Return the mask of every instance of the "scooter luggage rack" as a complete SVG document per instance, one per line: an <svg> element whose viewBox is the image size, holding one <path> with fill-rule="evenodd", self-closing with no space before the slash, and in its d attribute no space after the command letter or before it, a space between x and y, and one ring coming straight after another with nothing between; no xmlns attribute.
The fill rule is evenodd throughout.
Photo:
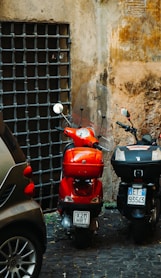
<svg viewBox="0 0 161 278"><path fill-rule="evenodd" d="M161 152L161 147L157 146L148 146L133 145L129 146L120 146L116 147L111 159L111 164L112 164L116 174L124 181L131 181L134 177L135 171L141 169L142 171L142 179L147 182L150 181L154 181L160 177L161 173L161 160L156 158L155 156L155 160L153 160L153 154L157 152ZM122 159L118 157L117 153L122 151Z"/></svg>
<svg viewBox="0 0 161 278"><path fill-rule="evenodd" d="M76 147L67 150L64 155L63 166L63 172L65 176L71 177L84 178L82 179L93 178L97 178L102 176L104 164L103 161L103 157L102 152L96 149L85 147Z"/></svg>

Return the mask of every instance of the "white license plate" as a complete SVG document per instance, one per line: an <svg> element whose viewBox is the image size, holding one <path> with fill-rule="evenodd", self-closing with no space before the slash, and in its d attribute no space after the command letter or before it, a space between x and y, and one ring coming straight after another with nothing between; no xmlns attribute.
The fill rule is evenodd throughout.
<svg viewBox="0 0 161 278"><path fill-rule="evenodd" d="M130 205L145 205L146 199L146 188L135 188L129 187L128 190L128 195L127 204Z"/></svg>
<svg viewBox="0 0 161 278"><path fill-rule="evenodd" d="M88 211L73 211L73 225L77 226L78 227L88 227L90 224L90 212Z"/></svg>

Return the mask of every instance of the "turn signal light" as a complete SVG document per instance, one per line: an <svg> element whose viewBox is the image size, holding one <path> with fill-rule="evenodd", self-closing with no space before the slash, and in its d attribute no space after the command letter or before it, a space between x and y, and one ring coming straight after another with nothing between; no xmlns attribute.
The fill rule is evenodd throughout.
<svg viewBox="0 0 161 278"><path fill-rule="evenodd" d="M32 182L31 182L25 187L24 192L27 196L33 197L35 192L35 184Z"/></svg>
<svg viewBox="0 0 161 278"><path fill-rule="evenodd" d="M100 203L100 198L98 197L94 197L91 201L91 203Z"/></svg>
<svg viewBox="0 0 161 278"><path fill-rule="evenodd" d="M71 196L65 196L64 201L65 202L74 202Z"/></svg>

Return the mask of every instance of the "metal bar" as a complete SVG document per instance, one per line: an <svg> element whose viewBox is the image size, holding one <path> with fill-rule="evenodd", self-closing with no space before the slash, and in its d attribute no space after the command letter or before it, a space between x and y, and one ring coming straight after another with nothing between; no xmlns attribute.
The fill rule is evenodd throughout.
<svg viewBox="0 0 161 278"><path fill-rule="evenodd" d="M68 140L64 140L60 134L54 129L53 120L57 122L57 126L61 122L62 118L53 114L52 109L52 105L59 100L70 109L71 105L71 99L70 95L71 85L70 60L70 29L68 24L59 24L16 22L0 22L0 100L4 113L4 118L6 122L17 137L18 141L34 169L34 174L39 195L35 198L42 206L44 212L55 210L60 175L62 154L64 145Z"/></svg>

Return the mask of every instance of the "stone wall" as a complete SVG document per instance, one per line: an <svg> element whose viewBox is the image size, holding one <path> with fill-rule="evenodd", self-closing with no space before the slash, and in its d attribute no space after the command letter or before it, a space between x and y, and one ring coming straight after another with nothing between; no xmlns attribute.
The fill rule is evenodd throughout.
<svg viewBox="0 0 161 278"><path fill-rule="evenodd" d="M14 21L29 21L65 23L69 23L71 32L71 43L72 98L74 103L81 84L93 80L97 80L107 87L108 96L106 99L108 126L108 135L112 148L117 144L123 144L132 142L132 138L118 128L115 123L117 120L126 121L120 114L121 107L125 107L129 109L134 123L139 130L140 134L148 130L152 135L157 136L161 128L161 28L161 4L159 0L77 0L2 0L0 2L0 19ZM106 200L112 200L116 198L118 180L113 171L110 164L111 151L110 153L105 154L104 189Z"/></svg>

